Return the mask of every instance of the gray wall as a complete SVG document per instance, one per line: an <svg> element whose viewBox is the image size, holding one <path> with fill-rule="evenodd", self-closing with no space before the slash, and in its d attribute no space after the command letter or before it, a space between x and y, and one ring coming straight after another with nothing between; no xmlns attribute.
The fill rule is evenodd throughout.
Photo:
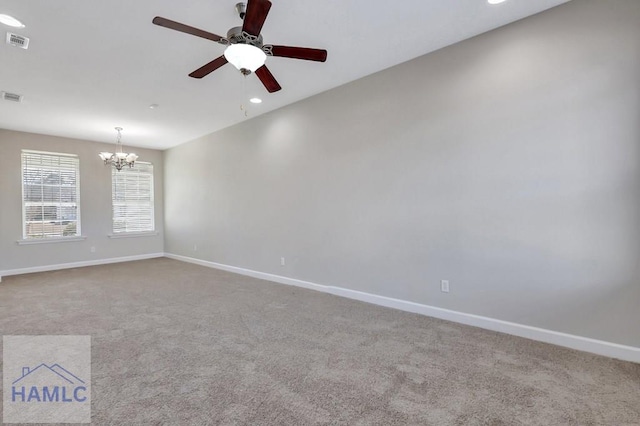
<svg viewBox="0 0 640 426"><path fill-rule="evenodd" d="M163 210L163 151L136 148L131 150L137 152L140 161L148 161L154 164L155 225L158 235L135 238L110 239L112 214L111 205L111 169L104 166L97 154L102 151L113 151L115 144L104 144L80 140L5 130L0 129L0 190L2 197L0 205L0 276L3 270L8 270L60 264L163 252L164 223ZM22 221L21 152L24 149L77 154L80 162L80 188L81 234L87 237L84 241L26 245L18 245L16 241L22 238ZM97 250L93 253L89 250L92 246Z"/></svg>
<svg viewBox="0 0 640 426"><path fill-rule="evenodd" d="M628 345L640 346L640 288L638 262L640 249L640 0L575 0L567 4L175 148L165 151L166 252L362 291ZM451 293L439 291L439 280L450 279ZM280 256L286 257L286 266L280 266Z"/></svg>

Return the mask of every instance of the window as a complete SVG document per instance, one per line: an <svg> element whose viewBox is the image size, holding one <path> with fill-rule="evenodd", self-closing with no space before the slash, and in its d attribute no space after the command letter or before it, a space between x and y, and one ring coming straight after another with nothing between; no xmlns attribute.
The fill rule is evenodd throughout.
<svg viewBox="0 0 640 426"><path fill-rule="evenodd" d="M41 239L59 237L74 237L80 235L79 186L79 158L75 155L22 150L23 213L23 239Z"/></svg>
<svg viewBox="0 0 640 426"><path fill-rule="evenodd" d="M126 167L119 171L112 169L112 195L113 217L113 233L117 234L133 232L143 232L154 231L153 164L143 162L136 162L133 168Z"/></svg>

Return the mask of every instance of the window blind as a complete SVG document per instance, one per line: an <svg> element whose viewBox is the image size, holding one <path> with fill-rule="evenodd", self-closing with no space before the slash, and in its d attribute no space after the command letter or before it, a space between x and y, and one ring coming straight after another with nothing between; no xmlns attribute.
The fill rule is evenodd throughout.
<svg viewBox="0 0 640 426"><path fill-rule="evenodd" d="M79 188L79 158L75 155L50 153L22 150L23 218L23 239L75 236L80 235Z"/></svg>
<svg viewBox="0 0 640 426"><path fill-rule="evenodd" d="M133 168L124 168L120 171L112 168L112 195L113 217L113 233L154 231L153 164L143 162L136 162Z"/></svg>

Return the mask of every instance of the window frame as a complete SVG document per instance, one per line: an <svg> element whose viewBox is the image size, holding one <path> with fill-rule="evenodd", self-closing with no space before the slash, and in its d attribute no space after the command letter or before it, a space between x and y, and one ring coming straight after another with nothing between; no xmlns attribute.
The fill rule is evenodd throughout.
<svg viewBox="0 0 640 426"><path fill-rule="evenodd" d="M80 170L80 159L78 155L74 154L57 152L21 149L21 186L22 198L21 202L22 214L22 239L17 242L20 244L32 244L56 242L77 241L86 239L81 235L81 193ZM68 170L73 170L75 174L75 221L76 227L75 234L71 235L56 235L48 236L44 234L37 236L27 235L27 207L25 180L26 161L28 156L34 157L39 155L41 160L45 157L54 157L59 162L61 158L70 158L74 160L74 167ZM44 197L41 197L40 204L44 206ZM62 189L62 181L57 187ZM43 214L41 223L45 222ZM62 170L58 167L58 171Z"/></svg>
<svg viewBox="0 0 640 426"><path fill-rule="evenodd" d="M111 177L111 232L108 236L111 238L123 238L143 236L153 235L157 235L155 223L155 166L150 162L136 161L133 168L126 167L120 170L112 168ZM150 176L149 191L149 197L150 217L148 218L152 229L141 230L137 229L133 230L116 231L115 225L116 221L116 187L114 179L124 173L143 173L140 166L150 168L150 173L146 172Z"/></svg>

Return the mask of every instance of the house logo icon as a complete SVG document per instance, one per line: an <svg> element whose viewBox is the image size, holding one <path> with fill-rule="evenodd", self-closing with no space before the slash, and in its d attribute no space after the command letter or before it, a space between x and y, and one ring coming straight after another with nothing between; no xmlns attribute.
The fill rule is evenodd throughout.
<svg viewBox="0 0 640 426"><path fill-rule="evenodd" d="M39 335L31 336L25 335L15 336L3 335L2 340L0 367L2 371L2 384L0 408L2 415L0 422L7 423L34 424L68 424L91 423L92 384L91 373L91 335Z"/></svg>
<svg viewBox="0 0 640 426"><path fill-rule="evenodd" d="M68 403L72 403L76 402L81 403L87 401L87 389L85 381L58 364L48 365L43 363L33 368L27 367L22 367L22 374L19 378L12 382L11 395L11 402L36 403L63 402Z"/></svg>

